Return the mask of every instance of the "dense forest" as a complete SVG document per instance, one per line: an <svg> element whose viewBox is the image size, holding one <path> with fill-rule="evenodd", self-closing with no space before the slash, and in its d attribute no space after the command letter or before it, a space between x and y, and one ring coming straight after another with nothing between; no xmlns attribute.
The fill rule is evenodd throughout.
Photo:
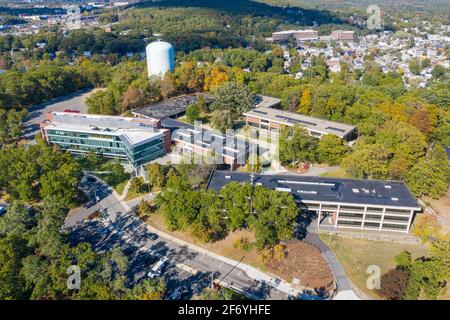
<svg viewBox="0 0 450 320"><path fill-rule="evenodd" d="M216 100L210 106L201 100L187 110L187 121L201 120L222 131L242 121L242 112L250 108L251 95L255 93L281 98L281 108L294 112L355 125L359 136L355 144L351 146L331 134L318 141L300 127L281 129L280 162L287 167L297 167L302 163L322 163L343 168L346 176L352 178L404 180L417 198L426 195L437 199L448 191L450 172L444 148L450 145L450 70L436 65L425 87L406 89L399 71L384 73L371 55L365 56L363 70L353 70L343 62L340 72L332 73L323 56L313 57L301 77L296 77L304 58L291 49L292 62L288 73L284 66L284 49L263 40L275 30L307 27L316 23L320 34L327 34L334 28L351 29L363 34L368 31L348 20L354 10L364 11L363 5L351 9L341 1L322 1L330 11L320 9L311 1L306 1L306 9L291 9L296 1L261 0L257 2L248 0L217 1L205 0L184 1L180 0L141 3L124 11L100 11L101 25L115 21L112 32L95 29L64 32L54 27L45 28L36 34L19 36L7 35L0 37L0 69L6 70L0 77L0 188L12 205L0 223L0 299L156 299L164 296L164 282L146 281L135 287L128 284L125 275L128 263L119 250L104 254L95 254L88 244L71 245L65 233L59 233L68 208L77 206L78 186L81 175L80 164L71 156L38 140L36 146L19 146L24 121L31 106L86 88L102 88L87 99L88 111L95 114L130 115L131 110L184 93L210 92ZM219 194L193 189L181 171L173 172L152 183L166 190L157 201L171 230L189 231L196 239L206 242L219 240L235 229L248 228L255 232L257 248L271 247L292 237L296 208L292 198L261 187L255 189L255 206L262 214L258 217L250 216L248 207L249 185L230 184ZM160 37L171 42L177 50L176 69L162 78L148 78L145 64L140 54L147 43ZM69 292L59 279L66 276L66 267L75 263L82 265L87 285L77 292ZM418 275L423 263L406 257L400 267ZM399 1L394 7L400 12L409 6L421 6L422 1ZM414 17L419 19L440 7L440 0L435 0L432 7L425 8ZM231 214L226 222L219 213L224 209ZM415 287L408 294L417 298ZM153 180L163 174L150 174ZM38 49L37 42L46 45Z"/></svg>
<svg viewBox="0 0 450 320"><path fill-rule="evenodd" d="M82 174L80 167L70 154L61 152L39 139L34 146L3 149L0 153L0 165L2 173L0 180L0 189L8 193L11 205L0 220L0 300L25 299L53 300L58 299L162 299L166 287L164 281L147 279L137 285L133 285L125 274L128 269L128 261L119 247L107 253L96 253L88 243L72 244L69 240L69 232L62 229L69 206L74 206L79 192L77 187ZM68 273L68 266L78 265L83 283L78 290L71 290L66 284Z"/></svg>

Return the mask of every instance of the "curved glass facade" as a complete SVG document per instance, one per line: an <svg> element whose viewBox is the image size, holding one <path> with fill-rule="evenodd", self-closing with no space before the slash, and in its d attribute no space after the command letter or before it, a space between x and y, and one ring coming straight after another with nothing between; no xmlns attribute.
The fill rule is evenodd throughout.
<svg viewBox="0 0 450 320"><path fill-rule="evenodd" d="M106 157L118 159L127 162L135 167L142 165L164 155L163 137L159 137L134 147L125 143L121 140L120 136L104 134L78 132L49 129L47 132L48 141L58 145L63 149L75 154L84 154L90 151L102 155Z"/></svg>

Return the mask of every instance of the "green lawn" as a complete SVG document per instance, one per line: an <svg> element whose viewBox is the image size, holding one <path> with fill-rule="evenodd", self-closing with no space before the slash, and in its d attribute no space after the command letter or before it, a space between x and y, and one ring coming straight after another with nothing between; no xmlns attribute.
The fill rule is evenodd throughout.
<svg viewBox="0 0 450 320"><path fill-rule="evenodd" d="M395 266L394 257L398 254L405 250L411 252L413 258L428 255L428 246L424 245L402 244L387 242L372 241L346 238L321 234L320 237L324 243L330 247L335 253L342 264L348 276L354 285L366 294L374 298L379 298L374 291L367 289L366 282L369 275L365 272L370 265L378 265L383 275Z"/></svg>
<svg viewBox="0 0 450 320"><path fill-rule="evenodd" d="M335 171L330 172L326 172L319 175L322 177L337 178L349 178L347 175L347 174L343 168L340 168Z"/></svg>
<svg viewBox="0 0 450 320"><path fill-rule="evenodd" d="M126 184L127 184L128 180L124 180L126 181L123 181L114 186L113 187L116 192L120 195L122 195L123 192Z"/></svg>
<svg viewBox="0 0 450 320"><path fill-rule="evenodd" d="M148 185L144 185L143 186L141 191L134 190L130 187L127 194L125 198L125 201L128 201L144 195L148 193L149 193ZM144 184L144 179L141 177L139 177L139 178L143 184Z"/></svg>

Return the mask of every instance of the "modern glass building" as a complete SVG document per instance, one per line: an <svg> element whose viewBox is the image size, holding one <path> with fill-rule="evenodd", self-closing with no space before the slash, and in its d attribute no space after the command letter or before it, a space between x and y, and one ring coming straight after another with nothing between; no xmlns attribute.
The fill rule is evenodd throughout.
<svg viewBox="0 0 450 320"><path fill-rule="evenodd" d="M45 140L59 146L63 149L77 155L81 155L91 152L110 158L117 159L125 164L129 164L136 168L155 159L164 155L168 149L168 145L170 145L170 138L168 130L159 128L160 120L152 119L143 119L120 117L79 114L56 112L48 113L48 119L41 123L41 131Z"/></svg>

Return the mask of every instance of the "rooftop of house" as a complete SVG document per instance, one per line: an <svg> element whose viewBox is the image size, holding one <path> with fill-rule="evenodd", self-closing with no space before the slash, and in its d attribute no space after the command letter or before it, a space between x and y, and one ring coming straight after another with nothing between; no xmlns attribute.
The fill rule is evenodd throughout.
<svg viewBox="0 0 450 320"><path fill-rule="evenodd" d="M259 118L291 126L294 125L300 125L310 130L328 134L334 134L342 138L346 137L354 131L356 127L352 125L336 122L318 118L307 116L297 113L286 111L280 109L264 107L258 107L243 114L247 116Z"/></svg>
<svg viewBox="0 0 450 320"><path fill-rule="evenodd" d="M255 174L254 179L254 184L291 193L296 201L305 202L323 202L356 205L370 205L374 206L404 208L415 210L420 210L416 200L403 182L397 181L365 180L332 178L312 176L288 175L273 175ZM250 182L250 173L242 172L214 171L209 180L207 188L218 191L227 184L234 181L240 183Z"/></svg>

